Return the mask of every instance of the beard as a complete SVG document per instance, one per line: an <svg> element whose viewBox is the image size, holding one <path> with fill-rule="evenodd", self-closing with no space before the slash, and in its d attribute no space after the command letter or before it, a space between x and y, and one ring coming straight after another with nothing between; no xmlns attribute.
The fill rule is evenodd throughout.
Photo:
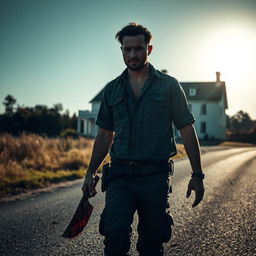
<svg viewBox="0 0 256 256"><path fill-rule="evenodd" d="M124 58L124 61L128 69L130 69L132 71L139 71L143 69L146 65L146 61L142 61L138 59L134 59L126 61Z"/></svg>

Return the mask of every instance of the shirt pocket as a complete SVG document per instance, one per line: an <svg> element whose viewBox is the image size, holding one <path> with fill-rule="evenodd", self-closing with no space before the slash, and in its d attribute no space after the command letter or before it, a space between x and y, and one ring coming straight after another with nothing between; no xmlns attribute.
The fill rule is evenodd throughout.
<svg viewBox="0 0 256 256"><path fill-rule="evenodd" d="M168 95L162 93L160 94L152 94L148 95L148 101L147 99L148 106L148 110L150 114L151 118L156 119L160 121L161 119L165 119L166 122L169 118L169 106Z"/></svg>
<svg viewBox="0 0 256 256"><path fill-rule="evenodd" d="M118 126L123 123L124 123L125 120L127 120L127 111L125 95L119 95L117 96L112 96L109 101L109 105L112 107L113 113L113 117L114 127Z"/></svg>

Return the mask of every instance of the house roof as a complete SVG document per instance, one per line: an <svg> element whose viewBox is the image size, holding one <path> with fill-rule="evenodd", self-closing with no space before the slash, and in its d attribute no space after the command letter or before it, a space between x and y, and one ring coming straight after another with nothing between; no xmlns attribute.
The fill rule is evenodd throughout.
<svg viewBox="0 0 256 256"><path fill-rule="evenodd" d="M89 103L96 102L101 102L101 101L103 97L103 92L104 88L102 88L100 92L91 100L90 99Z"/></svg>
<svg viewBox="0 0 256 256"><path fill-rule="evenodd" d="M228 106L227 101L226 89L225 82L221 81L222 82L180 82L181 85L185 92L188 101L220 101L222 97L223 96L224 96L224 100L225 108L229 107ZM88 103L99 102L100 102L103 96L103 89ZM194 96L191 96L190 89L195 89L196 91Z"/></svg>
<svg viewBox="0 0 256 256"><path fill-rule="evenodd" d="M225 82L221 81L219 82L182 82L180 83L185 92L188 101L198 101L196 100L203 101L220 101L224 96L224 100L225 108L229 107L228 106L227 101L226 89ZM195 89L195 93L194 95L190 93L190 89Z"/></svg>

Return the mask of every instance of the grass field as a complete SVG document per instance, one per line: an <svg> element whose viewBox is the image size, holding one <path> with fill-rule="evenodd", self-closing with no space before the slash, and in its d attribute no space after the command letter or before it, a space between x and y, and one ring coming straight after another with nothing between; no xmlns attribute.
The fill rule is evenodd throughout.
<svg viewBox="0 0 256 256"><path fill-rule="evenodd" d="M51 139L31 134L30 135L24 134L19 137L14 137L8 134L0 135L0 197L7 194L17 194L32 189L46 186L50 183L55 183L60 181L77 179L83 177L88 164L91 152L93 141L85 138L73 139L62 139L64 138Z"/></svg>
<svg viewBox="0 0 256 256"><path fill-rule="evenodd" d="M49 184L77 179L83 177L86 171L89 161L93 144L93 140L80 137L79 139L63 138L58 138L52 139L32 134L24 134L19 137L14 137L8 134L0 135L0 197L7 195L13 195L28 191L32 189L49 186ZM177 145L178 154L174 157L177 158L183 157L186 155L183 145Z"/></svg>

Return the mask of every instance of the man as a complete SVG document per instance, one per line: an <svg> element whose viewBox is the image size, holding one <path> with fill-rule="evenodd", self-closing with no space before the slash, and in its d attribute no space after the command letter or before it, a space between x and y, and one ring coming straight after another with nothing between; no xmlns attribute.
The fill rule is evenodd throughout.
<svg viewBox="0 0 256 256"><path fill-rule="evenodd" d="M94 188L94 177L99 166L110 150L111 165L108 170L109 176L106 192L106 204L100 220L100 233L105 236L104 243L105 247L104 252L106 256L119 256L128 255L130 245L131 227L135 210L139 216L137 250L141 256L154 256L163 255L163 243L169 241L171 237L172 218L169 213L168 197L170 189L170 174L171 170L169 158L176 154L176 150L172 126L174 124L181 134L192 168L192 174L188 186L187 197L191 195L191 190L195 191L196 197L192 207L196 206L202 199L204 194L203 175L201 165L199 145L195 131L193 127L194 119L188 106L184 92L176 79L158 71L148 62L148 57L152 51L152 45L150 45L151 33L141 25L134 23L130 23L115 35L121 44L122 55L127 68L122 74L108 84L104 89L104 93L96 123L100 128L95 141L91 158L88 169L82 189L84 193L94 196L97 192Z"/></svg>

